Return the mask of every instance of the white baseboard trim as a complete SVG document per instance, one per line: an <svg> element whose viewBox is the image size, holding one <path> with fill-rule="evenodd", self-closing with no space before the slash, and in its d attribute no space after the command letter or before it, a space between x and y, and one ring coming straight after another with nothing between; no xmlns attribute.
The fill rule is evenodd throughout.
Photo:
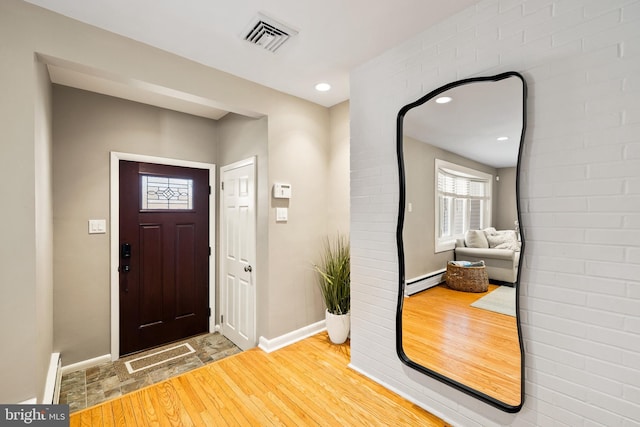
<svg viewBox="0 0 640 427"><path fill-rule="evenodd" d="M60 353L52 353L46 379L45 386L42 403L45 404L49 404L56 403L54 400L55 398L57 386L59 383L61 362Z"/></svg>
<svg viewBox="0 0 640 427"><path fill-rule="evenodd" d="M259 348L268 353L272 352L279 349L316 334L326 329L325 320L323 320L272 339L268 339L261 336L259 339Z"/></svg>
<svg viewBox="0 0 640 427"><path fill-rule="evenodd" d="M112 361L110 354L105 355L90 359L79 362L65 366L61 367L61 373L65 374L79 370L86 369L96 366L100 364L107 363Z"/></svg>

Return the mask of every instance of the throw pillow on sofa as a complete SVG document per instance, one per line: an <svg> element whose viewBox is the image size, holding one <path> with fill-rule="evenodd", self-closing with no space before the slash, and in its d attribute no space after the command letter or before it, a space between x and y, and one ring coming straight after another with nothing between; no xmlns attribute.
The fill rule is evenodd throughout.
<svg viewBox="0 0 640 427"><path fill-rule="evenodd" d="M511 244L517 242L517 236L514 230L505 230L503 231L499 231L493 235L487 235L486 237L488 241L490 248L496 248L500 245L507 244Z"/></svg>
<svg viewBox="0 0 640 427"><path fill-rule="evenodd" d="M489 243L486 236L484 232L480 230L469 230L465 235L465 245L470 248L490 248Z"/></svg>
<svg viewBox="0 0 640 427"><path fill-rule="evenodd" d="M482 230L483 231L485 235L489 236L490 235L494 235L498 234L498 231L493 227L489 227Z"/></svg>

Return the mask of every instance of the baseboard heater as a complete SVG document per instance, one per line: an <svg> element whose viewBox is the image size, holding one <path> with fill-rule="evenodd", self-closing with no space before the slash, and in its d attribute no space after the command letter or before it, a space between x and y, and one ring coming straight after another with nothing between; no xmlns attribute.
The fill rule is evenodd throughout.
<svg viewBox="0 0 640 427"><path fill-rule="evenodd" d="M416 277L406 281L405 292L405 296L409 296L422 291L430 288L436 286L444 281L444 274L446 271L446 269L442 269L440 270L434 271L421 276Z"/></svg>

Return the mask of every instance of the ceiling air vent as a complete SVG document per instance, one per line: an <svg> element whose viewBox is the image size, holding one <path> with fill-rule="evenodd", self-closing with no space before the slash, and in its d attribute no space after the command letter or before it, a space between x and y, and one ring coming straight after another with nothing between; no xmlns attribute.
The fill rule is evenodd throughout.
<svg viewBox="0 0 640 427"><path fill-rule="evenodd" d="M244 37L245 40L266 50L274 52L284 44L291 36L295 36L298 32L277 21L258 12L258 14L249 25Z"/></svg>

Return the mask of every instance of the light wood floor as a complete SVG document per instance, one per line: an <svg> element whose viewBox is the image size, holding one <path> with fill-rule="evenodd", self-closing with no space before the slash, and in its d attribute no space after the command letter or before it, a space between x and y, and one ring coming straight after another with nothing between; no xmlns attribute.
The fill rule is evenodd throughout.
<svg viewBox="0 0 640 427"><path fill-rule="evenodd" d="M269 354L257 349L253 349L146 388L71 415L70 426L228 426L267 426L274 425L297 426L448 426L443 421L347 367L350 359L349 344L331 345L325 332Z"/></svg>
<svg viewBox="0 0 640 427"><path fill-rule="evenodd" d="M486 310L470 307L471 303L495 289L497 285L490 285L488 293L470 293L451 290L444 285L440 285L406 298L403 304L403 346L405 353L411 360L506 403L515 406L520 403L521 377L520 354L516 318Z"/></svg>

